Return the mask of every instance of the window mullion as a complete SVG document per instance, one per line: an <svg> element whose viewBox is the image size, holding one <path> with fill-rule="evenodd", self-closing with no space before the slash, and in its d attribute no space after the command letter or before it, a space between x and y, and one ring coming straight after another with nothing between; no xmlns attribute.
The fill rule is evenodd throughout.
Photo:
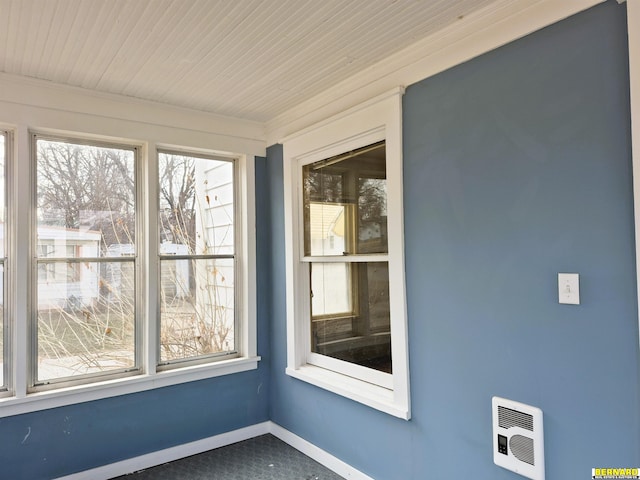
<svg viewBox="0 0 640 480"><path fill-rule="evenodd" d="M142 366L146 374L155 374L159 357L160 330L159 297L160 267L158 233L158 170L156 144L150 143L142 155L143 159L142 178L140 183L144 188L146 194L139 203L146 212L142 234L144 248L140 250L143 257L143 265L145 284L140 286L145 295L143 306L144 311L141 336ZM153 157L155 161L149 161Z"/></svg>
<svg viewBox="0 0 640 480"><path fill-rule="evenodd" d="M8 185L11 202L10 208L12 213L8 219L8 231L14 233L8 237L14 242L9 248L9 273L7 277L10 284L9 302L12 321L12 349L13 389L16 398L26 398L32 367L29 356L30 352L30 334L31 326L29 309L31 285L30 280L30 268L18 268L18 265L32 265L30 260L34 255L31 237L33 207L32 200L35 196L32 165L30 158L30 136L26 126L19 126L16 132L15 145L10 164L10 176L16 180Z"/></svg>

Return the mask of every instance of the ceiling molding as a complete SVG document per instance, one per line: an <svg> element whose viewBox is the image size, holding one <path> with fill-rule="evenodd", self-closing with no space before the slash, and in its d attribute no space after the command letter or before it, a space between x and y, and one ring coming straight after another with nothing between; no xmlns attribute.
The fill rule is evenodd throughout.
<svg viewBox="0 0 640 480"><path fill-rule="evenodd" d="M209 134L213 134L264 142L265 136L263 123L228 117L211 113L136 98L75 87L22 76L0 73L0 102L24 106L61 111L67 113L83 114L182 129ZM4 118L0 110L0 121L11 121L11 118Z"/></svg>
<svg viewBox="0 0 640 480"><path fill-rule="evenodd" d="M387 98L397 96L402 96L406 89L402 86L398 86L387 91L358 105L354 106L320 122L298 131L287 137L281 139L281 143L287 143L310 132L320 129L325 126L333 123L343 118L353 114L361 110L366 109L381 102Z"/></svg>
<svg viewBox="0 0 640 480"><path fill-rule="evenodd" d="M490 6L475 12L452 25L379 62L318 95L309 99L266 123L266 132L267 145L274 144L300 130L400 85L407 86L434 75L589 8L606 0L498 0Z"/></svg>

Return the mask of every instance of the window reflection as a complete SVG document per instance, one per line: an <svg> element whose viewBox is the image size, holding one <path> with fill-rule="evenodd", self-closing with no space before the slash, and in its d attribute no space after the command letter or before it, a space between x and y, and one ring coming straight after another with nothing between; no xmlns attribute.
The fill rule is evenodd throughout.
<svg viewBox="0 0 640 480"><path fill-rule="evenodd" d="M387 231L387 203L385 142L380 143L307 165L303 167L304 237L305 256L310 257L311 335L311 351L317 353L385 372L391 373L391 346L388 263L377 258L374 262L363 261L362 255L374 254L384 258L388 252Z"/></svg>

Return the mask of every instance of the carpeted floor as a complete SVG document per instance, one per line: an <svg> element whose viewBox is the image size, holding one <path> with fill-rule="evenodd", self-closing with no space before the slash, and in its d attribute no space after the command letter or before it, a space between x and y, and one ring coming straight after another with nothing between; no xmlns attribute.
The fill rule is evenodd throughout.
<svg viewBox="0 0 640 480"><path fill-rule="evenodd" d="M111 480L344 480L343 478L272 435L267 434L231 445L124 476Z"/></svg>

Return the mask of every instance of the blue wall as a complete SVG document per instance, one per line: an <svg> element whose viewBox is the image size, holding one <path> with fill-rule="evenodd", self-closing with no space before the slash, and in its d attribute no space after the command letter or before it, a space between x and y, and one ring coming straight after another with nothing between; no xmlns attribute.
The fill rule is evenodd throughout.
<svg viewBox="0 0 640 480"><path fill-rule="evenodd" d="M590 479L591 467L640 465L638 330L633 223L628 72L625 6L610 1L408 88L403 101L406 271L413 418L407 423L286 376L282 154L279 145L268 150L272 271L272 344L271 419L379 480L465 478L517 479L522 477L492 465L491 396L498 395L540 407L544 411L547 479ZM582 304L578 306L557 304L557 272L579 272Z"/></svg>
<svg viewBox="0 0 640 480"><path fill-rule="evenodd" d="M164 388L151 391L0 419L0 463L2 467L1 479L49 479L107 464L218 434L267 420L266 390L257 387L267 383L268 367L256 371Z"/></svg>

